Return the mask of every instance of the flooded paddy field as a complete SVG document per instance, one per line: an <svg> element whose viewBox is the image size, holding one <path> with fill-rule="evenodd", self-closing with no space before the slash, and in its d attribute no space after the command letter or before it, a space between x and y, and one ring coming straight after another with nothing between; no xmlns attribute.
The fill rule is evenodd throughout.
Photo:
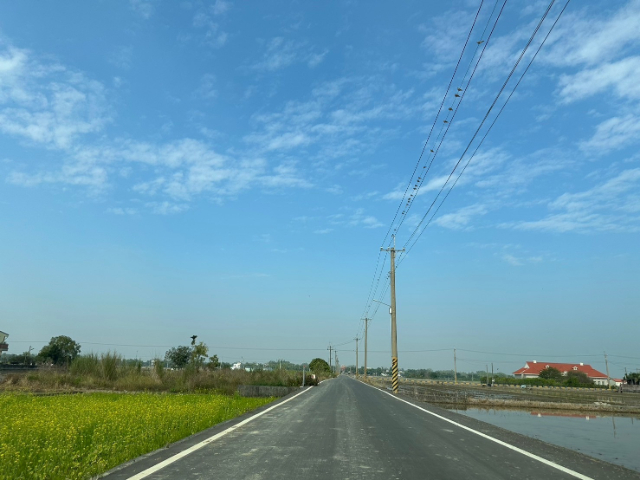
<svg viewBox="0 0 640 480"><path fill-rule="evenodd" d="M462 384L426 382L421 380L401 379L399 393L427 403L450 405L454 404L466 407L516 407L524 409L542 408L590 412L607 412L619 414L640 414L640 393L625 392L620 393L613 390L599 389L533 388L524 389L505 386L484 387L479 384ZM391 388L390 379L369 377L368 382L380 388Z"/></svg>
<svg viewBox="0 0 640 480"><path fill-rule="evenodd" d="M640 415L593 414L576 411L540 410L519 410L499 408L466 408L454 407L450 410L499 427L569 449L640 472Z"/></svg>

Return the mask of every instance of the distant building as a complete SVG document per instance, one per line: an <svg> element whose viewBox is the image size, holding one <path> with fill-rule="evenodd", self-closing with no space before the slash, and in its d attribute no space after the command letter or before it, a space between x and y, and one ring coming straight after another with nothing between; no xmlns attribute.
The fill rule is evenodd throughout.
<svg viewBox="0 0 640 480"><path fill-rule="evenodd" d="M238 370L242 369L242 363L240 362L236 362L238 363L234 363L231 367L232 370Z"/></svg>
<svg viewBox="0 0 640 480"><path fill-rule="evenodd" d="M6 340L8 337L10 335L4 332L0 331L0 353L8 350L8 343L7 345Z"/></svg>
<svg viewBox="0 0 640 480"><path fill-rule="evenodd" d="M556 369L566 376L569 371L576 371L584 373L597 385L607 385L607 375L596 370L589 365L585 365L584 363L562 363L540 362L533 360L525 363L525 366L512 373L517 377L524 379L531 378L538 378L540 373L545 369L551 367Z"/></svg>

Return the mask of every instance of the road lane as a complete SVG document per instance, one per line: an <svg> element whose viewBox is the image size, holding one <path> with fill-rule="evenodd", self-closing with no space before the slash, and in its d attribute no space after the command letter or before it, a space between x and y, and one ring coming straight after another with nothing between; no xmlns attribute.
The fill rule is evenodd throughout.
<svg viewBox="0 0 640 480"><path fill-rule="evenodd" d="M230 479L365 479L423 478L446 479L476 478L483 479L543 479L547 480L581 478L559 470L418 409L387 394L342 375L322 384L228 433L223 437L145 477L151 480L211 478ZM504 442L563 466L586 478L603 479L640 478L634 472L479 422L469 418L429 406L429 410ZM151 456L107 476L112 480L126 479L161 461Z"/></svg>

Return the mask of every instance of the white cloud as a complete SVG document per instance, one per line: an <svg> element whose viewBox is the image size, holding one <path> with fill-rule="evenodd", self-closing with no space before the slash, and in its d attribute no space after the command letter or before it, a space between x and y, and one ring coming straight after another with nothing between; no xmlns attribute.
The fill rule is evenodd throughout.
<svg viewBox="0 0 640 480"><path fill-rule="evenodd" d="M214 4L211 8L212 13L215 15L221 15L227 12L231 7L231 3L226 1L220 0L216 0Z"/></svg>
<svg viewBox="0 0 640 480"><path fill-rule="evenodd" d="M211 74L206 74L201 77L199 85L195 92L195 96L200 99L209 100L215 99L217 96L217 91L215 87L216 83L216 79L215 75Z"/></svg>
<svg viewBox="0 0 640 480"><path fill-rule="evenodd" d="M640 140L640 117L633 114L628 114L621 117L613 117L601 123L596 127L596 131L590 139L581 143L580 148L585 151L599 153L608 152L625 147Z"/></svg>
<svg viewBox="0 0 640 480"><path fill-rule="evenodd" d="M155 11L155 0L129 0L129 4L131 9L141 16L146 19L150 18Z"/></svg>
<svg viewBox="0 0 640 480"><path fill-rule="evenodd" d="M135 215L137 212L137 210L132 208L125 208L118 207L114 208L108 208L106 213L110 213L116 215Z"/></svg>
<svg viewBox="0 0 640 480"><path fill-rule="evenodd" d="M519 257L509 253L505 253L501 255L501 259L513 266L519 267L528 264L532 264L539 263L543 261L543 256Z"/></svg>
<svg viewBox="0 0 640 480"><path fill-rule="evenodd" d="M295 63L301 62L305 62L309 68L314 68L323 62L329 50L325 50L319 53L312 51L305 42L297 41L280 37L275 37L266 43L265 51L262 56L261 60L255 63L252 68L256 70L267 71L271 72L283 69Z"/></svg>
<svg viewBox="0 0 640 480"><path fill-rule="evenodd" d="M307 61L307 65L311 68L313 68L317 66L323 62L326 55L327 55L328 51L329 50L326 50L321 53L317 54L310 54Z"/></svg>
<svg viewBox="0 0 640 480"><path fill-rule="evenodd" d="M384 225L374 217L370 215L366 215L364 209L359 208L349 217L348 224L351 226L362 226L366 228L378 228Z"/></svg>
<svg viewBox="0 0 640 480"><path fill-rule="evenodd" d="M477 204L462 208L455 212L439 216L434 221L435 224L446 228L458 230L469 228L470 223L474 217L484 215L488 212L488 210L485 205Z"/></svg>
<svg viewBox="0 0 640 480"><path fill-rule="evenodd" d="M204 31L204 43L214 48L220 48L224 46L228 39L228 34L222 30L218 22L214 21L212 17L203 11L200 11L194 15L193 22L193 26ZM213 6L214 15L216 15L216 5Z"/></svg>
<svg viewBox="0 0 640 480"><path fill-rule="evenodd" d="M121 46L111 53L108 58L109 63L110 63L118 68L125 69L130 68L133 60L133 48L130 46Z"/></svg>
<svg viewBox="0 0 640 480"><path fill-rule="evenodd" d="M0 44L0 132L51 148L60 149L68 149L79 136L101 131L111 119L105 96L105 90L102 84L87 78L79 72L71 71L58 64L47 64L38 62L29 51Z"/></svg>
<svg viewBox="0 0 640 480"><path fill-rule="evenodd" d="M184 204L179 204L173 203L166 201L161 202L150 202L145 205L150 208L153 213L161 215L168 215L180 213L189 209L188 205Z"/></svg>
<svg viewBox="0 0 640 480"><path fill-rule="evenodd" d="M594 65L625 55L630 49L640 44L640 1L632 0L625 5L609 18L601 19L602 15L588 17L583 11L565 15L550 40L550 45L542 56L543 61L559 66Z"/></svg>
<svg viewBox="0 0 640 480"><path fill-rule="evenodd" d="M640 84L637 80L640 76L640 56L634 56L612 63L605 63L591 69L583 70L574 75L562 75L559 84L562 103L568 103L583 99L604 91L608 94L614 93L619 98L627 98L640 100Z"/></svg>
<svg viewBox="0 0 640 480"><path fill-rule="evenodd" d="M521 260L510 254L504 254L502 257L506 262L513 266L522 266L523 264Z"/></svg>
<svg viewBox="0 0 640 480"><path fill-rule="evenodd" d="M392 135L397 136L396 124L389 120L406 120L421 114L419 105L413 102L414 92L400 90L381 77L354 78L319 84L308 101L288 101L279 112L255 114L252 119L255 125L253 132L245 136L244 140L261 155L271 152L297 152L306 155L309 147L316 146L314 157L318 164L327 164L330 160L340 157L348 157L352 163L364 155L375 150L376 146Z"/></svg>
<svg viewBox="0 0 640 480"><path fill-rule="evenodd" d="M255 69L261 70L274 71L289 66L297 59L303 44L290 40L286 40L282 37L276 37L267 43L266 50L261 61L254 65Z"/></svg>
<svg viewBox="0 0 640 480"><path fill-rule="evenodd" d="M603 183L583 192L575 193L565 193L548 204L549 209L561 213L553 213L540 220L515 222L501 226L523 230L541 230L545 231L589 233L597 231L631 232L640 231L640 217L632 214L640 210L636 193L640 187L640 168L621 171L618 175Z"/></svg>

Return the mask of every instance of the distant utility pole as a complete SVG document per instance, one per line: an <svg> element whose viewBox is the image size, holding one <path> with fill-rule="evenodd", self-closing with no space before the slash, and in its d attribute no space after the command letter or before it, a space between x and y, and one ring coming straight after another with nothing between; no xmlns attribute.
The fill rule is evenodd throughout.
<svg viewBox="0 0 640 480"><path fill-rule="evenodd" d="M390 252L390 284L391 306L391 333L392 367L392 384L394 393L398 394L398 363L397 340L396 309L395 273L395 252L404 252L404 249L400 250L396 250L395 245L395 235L393 235L393 248L387 248L386 251ZM380 250L385 250L382 246Z"/></svg>
<svg viewBox="0 0 640 480"><path fill-rule="evenodd" d="M359 338L357 337L355 338L356 344L356 379L359 375L359 361L358 356L359 358L358 348L358 344Z"/></svg>
<svg viewBox="0 0 640 480"><path fill-rule="evenodd" d="M492 365L491 374L491 384L493 387L494 379L494 369L493 362L490 364Z"/></svg>
<svg viewBox="0 0 640 480"><path fill-rule="evenodd" d="M330 371L332 371L332 347L331 345L326 349L328 349L330 353L329 356L329 361Z"/></svg>
<svg viewBox="0 0 640 480"><path fill-rule="evenodd" d="M365 338L364 336L365 344L364 365L364 377L367 378L367 357L368 349L367 345L368 333L368 322L371 320L367 318L364 318L365 326Z"/></svg>
<svg viewBox="0 0 640 480"><path fill-rule="evenodd" d="M336 375L339 375L339 368L338 359L337 350L334 350L335 360L335 371Z"/></svg>
<svg viewBox="0 0 640 480"><path fill-rule="evenodd" d="M608 361L606 352L605 351L604 355L606 367L607 377L607 388L610 389L611 389L611 384L609 372Z"/></svg>
<svg viewBox="0 0 640 480"><path fill-rule="evenodd" d="M454 354L454 383L458 384L457 383L457 364L456 353L456 349L453 350Z"/></svg>
<svg viewBox="0 0 640 480"><path fill-rule="evenodd" d="M490 385L489 382L488 363L486 366L486 384L489 385Z"/></svg>
<svg viewBox="0 0 640 480"><path fill-rule="evenodd" d="M33 349L30 345L28 350L29 351L25 353L25 366L27 363L27 357L29 357L31 356L31 352Z"/></svg>

